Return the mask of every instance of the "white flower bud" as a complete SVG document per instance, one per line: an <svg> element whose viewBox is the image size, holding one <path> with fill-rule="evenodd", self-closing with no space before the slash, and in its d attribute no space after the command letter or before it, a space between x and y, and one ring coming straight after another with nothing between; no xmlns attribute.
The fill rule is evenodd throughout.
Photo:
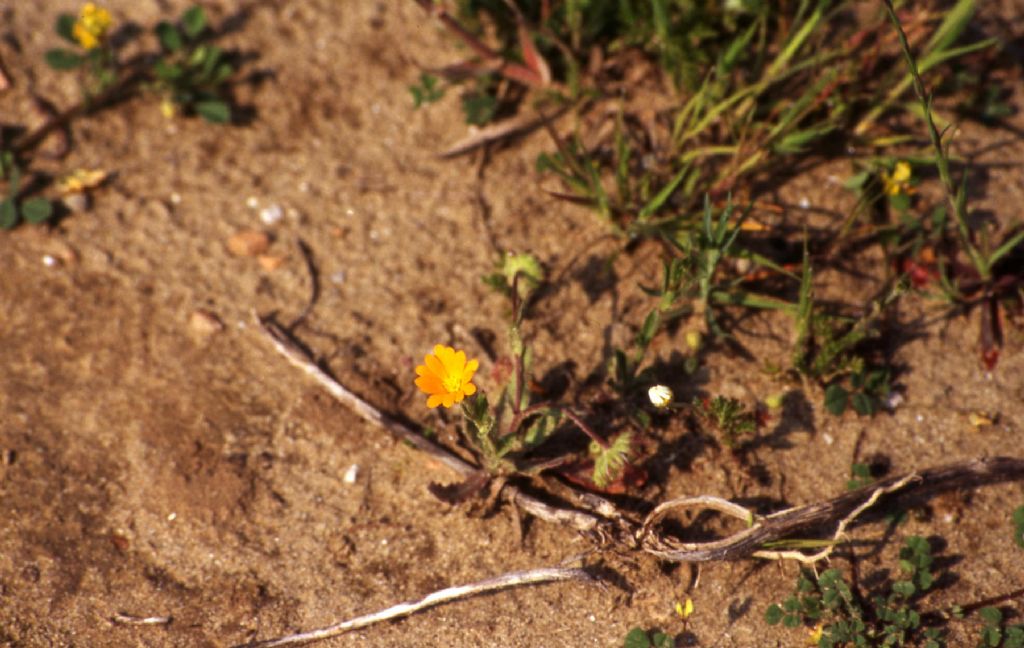
<svg viewBox="0 0 1024 648"><path fill-rule="evenodd" d="M667 407L672 403L674 396L672 391L668 386L659 384L649 388L648 395L651 402L656 408L663 409Z"/></svg>

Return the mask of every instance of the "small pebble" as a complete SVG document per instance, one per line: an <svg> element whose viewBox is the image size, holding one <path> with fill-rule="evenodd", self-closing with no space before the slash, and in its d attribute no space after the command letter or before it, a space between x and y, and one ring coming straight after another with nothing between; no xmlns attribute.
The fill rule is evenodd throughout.
<svg viewBox="0 0 1024 648"><path fill-rule="evenodd" d="M52 254L46 256L51 256L60 262L69 266L77 264L80 259L78 252L68 244L59 240L55 240L50 247L52 250ZM46 263L44 258L44 264Z"/></svg>
<svg viewBox="0 0 1024 648"><path fill-rule="evenodd" d="M823 433L823 439L826 444L830 446L834 444L834 439L831 434L827 433Z"/></svg>
<svg viewBox="0 0 1024 648"><path fill-rule="evenodd" d="M257 197L253 196L249 196L246 200L246 204L248 208L252 209L256 209L259 205L259 201Z"/></svg>
<svg viewBox="0 0 1024 648"><path fill-rule="evenodd" d="M175 205L181 204L182 199L181 195L174 191L170 196L170 202Z"/></svg>
<svg viewBox="0 0 1024 648"><path fill-rule="evenodd" d="M274 225L282 219L284 213L280 205L272 204L262 209L259 214L260 220L267 225Z"/></svg>
<svg viewBox="0 0 1024 648"><path fill-rule="evenodd" d="M331 274L329 278L331 282L335 285L340 285L344 283L346 277L344 271L338 271Z"/></svg>
<svg viewBox="0 0 1024 648"><path fill-rule="evenodd" d="M807 197L804 197L800 198L799 203L800 208L804 209L808 209L810 206L810 202L808 198Z"/></svg>
<svg viewBox="0 0 1024 648"><path fill-rule="evenodd" d="M57 258L49 254L45 254L42 258L43 264L48 267L52 267L57 266L58 262Z"/></svg>
<svg viewBox="0 0 1024 648"><path fill-rule="evenodd" d="M347 484L354 484L356 481L358 476L359 468L359 464L352 464L346 471L343 476L343 482Z"/></svg>
<svg viewBox="0 0 1024 648"><path fill-rule="evenodd" d="M231 236L227 242L227 248L234 256L256 256L265 252L268 248L270 243L270 236L264 232L256 230L243 230Z"/></svg>
<svg viewBox="0 0 1024 648"><path fill-rule="evenodd" d="M903 403L904 399L903 395L900 393L892 390L885 399L885 408L891 411L894 411Z"/></svg>
<svg viewBox="0 0 1024 648"><path fill-rule="evenodd" d="M283 265L285 258L281 256L263 254L257 257L257 261L263 269L269 272L276 270Z"/></svg>
<svg viewBox="0 0 1024 648"><path fill-rule="evenodd" d="M175 512L171 512L167 517L168 522L169 521L173 521L175 520L177 516Z"/></svg>
<svg viewBox="0 0 1024 648"><path fill-rule="evenodd" d="M195 311L190 315L189 322L190 329L198 336L202 338L207 338L224 329L224 325L215 313L200 309Z"/></svg>
<svg viewBox="0 0 1024 648"><path fill-rule="evenodd" d="M83 192L75 192L64 196L61 200L66 208L73 213L78 213L87 211L90 206L90 200L87 194Z"/></svg>

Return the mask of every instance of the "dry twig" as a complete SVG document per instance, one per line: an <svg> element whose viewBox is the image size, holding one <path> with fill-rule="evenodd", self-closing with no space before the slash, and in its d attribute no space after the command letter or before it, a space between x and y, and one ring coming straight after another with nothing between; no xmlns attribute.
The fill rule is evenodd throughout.
<svg viewBox="0 0 1024 648"><path fill-rule="evenodd" d="M541 568L530 570L513 572L467 585L455 586L434 592L418 600L399 604L379 611L311 631L284 636L274 639L244 644L235 648L270 648L310 642L328 638L384 621L392 620L410 615L427 608L456 600L504 589L536 584L570 580L591 581L592 577L584 570L576 568Z"/></svg>

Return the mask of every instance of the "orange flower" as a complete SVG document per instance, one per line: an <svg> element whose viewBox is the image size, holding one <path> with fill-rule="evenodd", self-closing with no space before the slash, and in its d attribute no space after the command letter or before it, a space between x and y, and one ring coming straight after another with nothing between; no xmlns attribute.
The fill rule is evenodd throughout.
<svg viewBox="0 0 1024 648"><path fill-rule="evenodd" d="M427 402L428 408L435 408L442 404L447 409L476 392L476 387L471 381L480 363L475 359L467 361L465 352L438 344L434 348L432 353L425 356L424 365L417 366L415 370L417 375L415 383L420 390L429 395Z"/></svg>

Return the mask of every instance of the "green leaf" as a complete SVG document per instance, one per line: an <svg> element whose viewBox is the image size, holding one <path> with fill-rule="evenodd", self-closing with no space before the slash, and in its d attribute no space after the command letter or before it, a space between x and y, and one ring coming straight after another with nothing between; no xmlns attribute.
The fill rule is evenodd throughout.
<svg viewBox="0 0 1024 648"><path fill-rule="evenodd" d="M1013 626L1006 629L1003 648L1024 648L1024 626Z"/></svg>
<svg viewBox="0 0 1024 648"><path fill-rule="evenodd" d="M0 229L5 229L5 230L13 228L18 223L18 214L17 209L12 199L8 198L0 202Z"/></svg>
<svg viewBox="0 0 1024 648"><path fill-rule="evenodd" d="M79 66L83 63L83 57L76 53L69 50L59 48L55 48L47 51L43 56L47 64L54 69L59 70L68 70L73 69Z"/></svg>
<svg viewBox="0 0 1024 648"><path fill-rule="evenodd" d="M72 44L79 45L74 37L73 30L76 20L75 16L68 14L59 14L56 20L54 30L62 38Z"/></svg>
<svg viewBox="0 0 1024 648"><path fill-rule="evenodd" d="M641 328L636 337L635 344L642 349L646 349L656 334L660 321L660 313L656 310L652 310L647 316Z"/></svg>
<svg viewBox="0 0 1024 648"><path fill-rule="evenodd" d="M825 391L825 407L832 414L837 416L842 414L846 408L849 394L840 384L836 383L829 386Z"/></svg>
<svg viewBox="0 0 1024 648"><path fill-rule="evenodd" d="M234 72L233 66L229 63L224 62L219 64L211 75L209 81L211 85L218 86L227 80Z"/></svg>
<svg viewBox="0 0 1024 648"><path fill-rule="evenodd" d="M772 604L767 609L765 613L765 621L770 625L777 625L782 619L784 615L782 608L776 604Z"/></svg>
<svg viewBox="0 0 1024 648"><path fill-rule="evenodd" d="M164 60L158 60L154 66L154 70L158 79L165 81L172 82L182 78L184 71L180 65L165 62Z"/></svg>
<svg viewBox="0 0 1024 648"><path fill-rule="evenodd" d="M182 48L183 44L183 40L182 35L175 26L165 21L161 21L155 26L154 30L163 48L169 52L173 52Z"/></svg>
<svg viewBox="0 0 1024 648"><path fill-rule="evenodd" d="M862 171L846 179L843 183L844 188L852 190L857 190L862 188L872 176L870 172L866 171Z"/></svg>
<svg viewBox="0 0 1024 648"><path fill-rule="evenodd" d="M51 202L43 198L31 198L23 202L21 206L21 212L23 217L26 221L34 224L38 224L49 220L53 213L53 206Z"/></svg>
<svg viewBox="0 0 1024 648"><path fill-rule="evenodd" d="M472 92L462 97L462 105L465 116L466 123L472 125L481 126L491 121L497 108L497 99L491 95L479 92Z"/></svg>
<svg viewBox="0 0 1024 648"><path fill-rule="evenodd" d="M601 489L620 477L631 453L632 435L631 431L625 431L613 438L609 444L609 448L603 448L596 443L592 442L590 448L594 456L594 466L593 481Z"/></svg>
<svg viewBox="0 0 1024 648"><path fill-rule="evenodd" d="M181 17L181 22L184 30L187 37L194 40L206 27L206 18L203 8L196 4L184 12Z"/></svg>
<svg viewBox="0 0 1024 648"><path fill-rule="evenodd" d="M641 628L632 628L627 634L623 644L623 648L651 648L651 642L646 632Z"/></svg>
<svg viewBox="0 0 1024 648"><path fill-rule="evenodd" d="M871 396L862 392L858 392L853 394L851 403L854 410L861 416L870 416L876 413L877 409L877 401Z"/></svg>
<svg viewBox="0 0 1024 648"><path fill-rule="evenodd" d="M1012 519L1014 526L1014 541L1019 547L1024 548L1024 505L1014 510L1012 514Z"/></svg>
<svg viewBox="0 0 1024 648"><path fill-rule="evenodd" d="M226 102L219 100L206 100L195 103L195 111L205 120L212 123L224 124L231 122L231 112L230 107Z"/></svg>
<svg viewBox="0 0 1024 648"><path fill-rule="evenodd" d="M892 584L892 592L904 598L910 598L916 591L915 585L910 581L898 581Z"/></svg>
<svg viewBox="0 0 1024 648"><path fill-rule="evenodd" d="M986 623L987 625L994 626L998 626L1002 621L1002 613L998 608L991 606L987 606L979 609L979 614Z"/></svg>
<svg viewBox="0 0 1024 648"><path fill-rule="evenodd" d="M671 635L663 632L655 632L653 636L653 644L654 648L675 648L675 642Z"/></svg>

